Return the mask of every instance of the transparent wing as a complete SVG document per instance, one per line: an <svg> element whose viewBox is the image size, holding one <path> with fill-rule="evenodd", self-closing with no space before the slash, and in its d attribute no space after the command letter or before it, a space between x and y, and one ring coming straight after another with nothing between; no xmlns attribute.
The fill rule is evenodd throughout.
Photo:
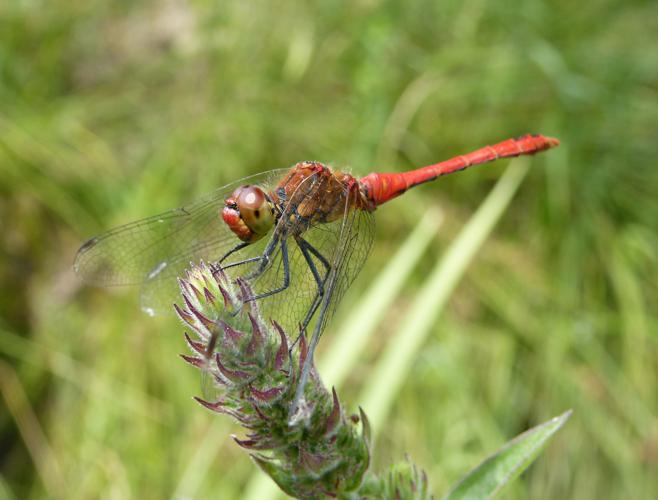
<svg viewBox="0 0 658 500"><path fill-rule="evenodd" d="M332 266L333 274L329 277L326 287L326 294L324 298L326 305L326 313L319 320L323 322L319 330L320 335L323 331L327 322L333 314L343 296L362 268L370 252L374 238L375 224L373 213L360 210L347 210L340 229L336 228L340 233L341 246L334 251Z"/></svg>
<svg viewBox="0 0 658 500"><path fill-rule="evenodd" d="M346 290L354 280L360 271L369 253L374 237L374 219L371 213L356 209L350 209L352 197L356 197L358 193L354 191L348 194L344 210L343 218L325 227L318 226L325 234L320 237L320 231L313 232L309 236L314 242L323 241L329 241L327 251L330 264L323 295L319 299L319 304L313 320L307 329L309 337L308 354L302 368L291 412L291 418L295 418L298 410L304 399L304 391L306 383L313 370L314 362L314 352L327 323L332 316Z"/></svg>
<svg viewBox="0 0 658 500"><path fill-rule="evenodd" d="M257 184L265 189L288 170L280 169L245 178L221 188L194 203L151 217L121 226L89 240L77 252L74 267L76 273L87 283L103 286L128 285L143 285L142 306L148 312L153 313L161 311L163 307L170 308L177 296L176 277L181 275L190 262L197 262L201 259L211 261L217 259L240 242L220 218L225 198L237 187L244 184Z"/></svg>

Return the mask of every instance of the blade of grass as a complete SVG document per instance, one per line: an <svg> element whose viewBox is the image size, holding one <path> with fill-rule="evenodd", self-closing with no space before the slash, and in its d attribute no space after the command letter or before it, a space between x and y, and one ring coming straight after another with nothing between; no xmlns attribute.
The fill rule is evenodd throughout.
<svg viewBox="0 0 658 500"><path fill-rule="evenodd" d="M369 382L363 390L358 400L366 412L368 416L375 434L382 426L398 393L411 370L422 345L460 279L466 270L473 257L504 212L528 170L528 162L522 160L513 162L464 228L428 277L419 292L413 306L401 324L403 325L390 342L369 378Z"/></svg>
<svg viewBox="0 0 658 500"><path fill-rule="evenodd" d="M226 439L229 427L229 423L224 419L220 419L214 418L208 429L205 437L196 449L196 451L188 461L188 465L185 469L172 497L173 499L194 498L198 498L199 491L207 474L209 469L215 464L215 458Z"/></svg>
<svg viewBox="0 0 658 500"><path fill-rule="evenodd" d="M0 473L0 498L7 500L15 500L16 498L12 490L10 485L4 475Z"/></svg>
<svg viewBox="0 0 658 500"><path fill-rule="evenodd" d="M22 438L35 466L37 472L49 497L60 498L66 490L63 480L62 469L38 419L32 408L21 382L13 368L6 362L0 360L0 391L8 409L15 421Z"/></svg>
<svg viewBox="0 0 658 500"><path fill-rule="evenodd" d="M443 214L437 210L428 211L385 268L376 278L367 291L344 321L332 342L329 350L319 361L319 370L326 385L339 388L356 363L361 353L367 345L384 313L392 303L411 272L442 224Z"/></svg>
<svg viewBox="0 0 658 500"><path fill-rule="evenodd" d="M520 475L537 457L547 444L550 439L566 422L572 414L570 410L521 434L506 444L465 476L444 498L448 500L463 500L493 498L508 484Z"/></svg>
<svg viewBox="0 0 658 500"><path fill-rule="evenodd" d="M45 370L79 388L82 393L92 395L91 386L103 388L99 393L110 399L114 405L120 405L141 418L149 418L161 423L165 421L171 417L171 407L163 401L129 385L113 379L86 366L55 347L48 346L40 342L34 341L0 327L0 353L20 360L37 368Z"/></svg>

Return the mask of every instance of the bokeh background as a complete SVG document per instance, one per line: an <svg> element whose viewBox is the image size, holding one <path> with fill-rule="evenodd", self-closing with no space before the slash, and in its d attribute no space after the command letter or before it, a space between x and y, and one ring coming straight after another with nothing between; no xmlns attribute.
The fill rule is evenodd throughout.
<svg viewBox="0 0 658 500"><path fill-rule="evenodd" d="M658 498L658 63L658 3L650 1L594 0L579 4L564 0L329 1L325 2L168 0L143 2L7 0L0 9L0 498L241 498L256 468L229 438L239 427L198 407L190 398L199 392L198 375L176 357L186 349L176 320L148 318L139 312L137 290L96 290L79 284L70 267L77 247L87 238L113 226L180 205L242 176L314 158L364 175L373 169L401 170L434 162L527 131L560 137L562 147L532 159L529 174L485 245L481 248L426 341L375 444L375 469L408 454L427 471L437 495L510 437L571 407L575 414L538 461L507 494L511 498ZM446 220L387 313L341 395L354 411L359 387L368 379L379 353L412 304L423 279L502 174L508 162L499 162L422 186L379 210L374 252L322 338L325 349L344 318L426 210L441 209Z"/></svg>

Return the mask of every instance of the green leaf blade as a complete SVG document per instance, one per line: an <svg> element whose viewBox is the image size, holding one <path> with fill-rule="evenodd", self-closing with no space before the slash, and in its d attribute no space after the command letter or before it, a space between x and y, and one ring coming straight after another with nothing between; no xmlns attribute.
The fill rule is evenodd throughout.
<svg viewBox="0 0 658 500"><path fill-rule="evenodd" d="M445 500L464 500L492 498L500 492L503 487L518 477L537 457L545 447L550 439L566 422L573 412L570 410L525 432L513 439L471 471L445 496Z"/></svg>

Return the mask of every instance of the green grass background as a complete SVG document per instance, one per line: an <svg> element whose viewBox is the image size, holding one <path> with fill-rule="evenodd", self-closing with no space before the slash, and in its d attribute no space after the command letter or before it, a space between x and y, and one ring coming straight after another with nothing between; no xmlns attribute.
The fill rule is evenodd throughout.
<svg viewBox="0 0 658 500"><path fill-rule="evenodd" d="M562 147L532 159L529 175L435 324L375 444L374 467L379 468L408 454L429 473L434 491L440 495L465 472L512 436L571 407L575 414L538 461L507 494L511 498L657 498L658 487L658 3L650 1L430 1L224 2L175 0L144 2L7 0L0 5L0 495L17 498L240 498L255 468L228 436L239 427L198 407L190 398L200 391L197 374L176 357L185 350L179 323L142 316L136 290L96 290L80 285L70 267L80 242L110 227L171 208L243 176L313 158L363 175L372 170L401 170L434 162L527 131L560 137ZM441 208L446 220L387 313L341 395L352 409L388 338L398 329L425 277L501 175L504 161L424 185L377 211L376 247L323 338L324 349L346 314L427 210Z"/></svg>

